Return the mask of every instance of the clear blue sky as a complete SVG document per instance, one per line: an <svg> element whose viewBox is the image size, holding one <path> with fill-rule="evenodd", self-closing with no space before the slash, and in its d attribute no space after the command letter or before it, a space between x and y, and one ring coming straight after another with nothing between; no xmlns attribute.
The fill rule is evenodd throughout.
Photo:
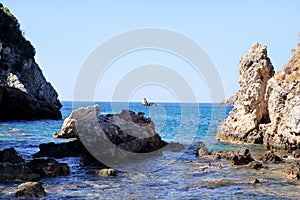
<svg viewBox="0 0 300 200"><path fill-rule="evenodd" d="M291 54L291 50L299 40L298 33L300 29L300 17L299 13L300 1L296 0L281 1L271 0L262 1L258 0L252 1L220 1L212 0L208 1L192 0L188 1L170 0L164 0L142 1L138 0L124 1L88 1L54 0L48 1L26 0L6 0L2 2L18 19L25 33L25 37L31 41L37 51L36 59L48 81L58 90L60 100L72 100L76 78L83 63L94 49L103 42L117 34L134 29L148 27L166 28L183 34L195 41L204 49L214 63L222 79L226 97L238 89L238 78L237 67L240 57L247 52L251 45L257 41L268 46L269 56L276 70L280 70L288 60ZM171 58L167 55L149 51L149 55L144 52L140 55L129 55L115 64L115 68L110 69L110 73L104 77L101 90L95 95L97 100L110 100L114 87L122 76L118 69L121 65L135 66L150 63L164 63L172 68L172 64L176 63L173 69L180 70L178 58ZM174 99L170 92L157 86L148 86L133 93L132 100L140 101L141 97L145 95L153 101L173 101ZM198 101L210 101L209 93L202 81L190 80ZM189 70L183 70L186 74L186 79L189 79L188 74Z"/></svg>

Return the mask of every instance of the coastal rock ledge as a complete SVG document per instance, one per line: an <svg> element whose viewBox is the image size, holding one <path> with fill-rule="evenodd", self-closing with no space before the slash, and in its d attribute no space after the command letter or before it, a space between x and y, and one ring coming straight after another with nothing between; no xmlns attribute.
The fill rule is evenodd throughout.
<svg viewBox="0 0 300 200"><path fill-rule="evenodd" d="M49 82L47 82L41 70L38 65L34 60L35 50L29 41L24 38L17 20L10 12L9 10L0 3L0 83L0 121L13 120L27 120L50 119L62 119L60 109L62 106L58 98L58 94Z"/></svg>
<svg viewBox="0 0 300 200"><path fill-rule="evenodd" d="M238 143L255 143L262 144L269 149L274 149L290 151L300 148L300 42L297 46L290 59L283 69L274 74L274 70L269 58L267 56L267 51L266 47L256 43L251 48L249 52L241 58L239 65L240 81L240 88L237 94L237 98L234 104L234 108L229 114L228 118L219 125L216 137L218 140Z"/></svg>

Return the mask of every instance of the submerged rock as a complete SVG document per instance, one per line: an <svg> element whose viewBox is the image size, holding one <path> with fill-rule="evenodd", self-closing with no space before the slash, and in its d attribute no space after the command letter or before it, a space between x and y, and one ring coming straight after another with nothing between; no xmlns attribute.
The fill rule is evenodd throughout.
<svg viewBox="0 0 300 200"><path fill-rule="evenodd" d="M39 182L27 182L18 186L18 191L16 193L15 197L18 198L40 198L45 196L46 194L45 190L41 183Z"/></svg>
<svg viewBox="0 0 300 200"><path fill-rule="evenodd" d="M261 162L255 161L253 161L249 163L248 166L250 168L258 170L259 169L263 168L263 166Z"/></svg>

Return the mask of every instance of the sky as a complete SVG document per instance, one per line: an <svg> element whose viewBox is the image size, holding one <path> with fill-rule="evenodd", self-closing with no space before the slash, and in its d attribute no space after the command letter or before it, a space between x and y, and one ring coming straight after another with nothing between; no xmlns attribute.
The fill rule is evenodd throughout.
<svg viewBox="0 0 300 200"><path fill-rule="evenodd" d="M191 94L177 92L186 84L198 102L209 102L221 100L222 94L216 98L212 97L214 92L210 81L207 81L207 74L197 71L190 61L181 56L170 51L164 51L155 46L151 49L147 48L121 54L110 63L101 74L91 74L82 79L82 71L96 49L103 46L102 44L111 40L116 41L115 37L134 30L149 28L155 28L175 32L188 38L201 47L214 66L200 66L211 72L209 79L214 79L218 88L223 90L223 96L227 97L239 89L238 83L239 77L237 71L238 63L241 56L247 52L253 43L258 42L268 47L268 54L277 72L287 63L293 49L299 41L300 21L299 9L300 1L296 0L281 1L277 0L254 1L236 1L232 0L220 1L212 0L208 1L192 0L187 1L167 0L140 1L136 0L124 1L95 1L89 0L85 1L57 0L46 1L28 0L2 0L3 5L9 8L19 21L27 39L31 41L36 50L35 58L46 78L58 92L60 100L73 100L78 87L86 88L88 92L91 86L92 95L83 93L77 100L117 101L118 91L123 91L127 89L128 101L141 101L142 97L146 97L150 101L160 102L169 101L190 101L183 96ZM155 65L168 70L161 76L160 71L150 71L148 75L140 71L136 76L136 71L151 65ZM98 56L100 60L109 52L130 44L136 41L122 41L117 45ZM134 79L143 80L130 87L125 80L133 81ZM173 44L181 46L175 40ZM94 84L93 77L98 78ZM213 68L219 73L215 75ZM164 81L170 78L171 82Z"/></svg>

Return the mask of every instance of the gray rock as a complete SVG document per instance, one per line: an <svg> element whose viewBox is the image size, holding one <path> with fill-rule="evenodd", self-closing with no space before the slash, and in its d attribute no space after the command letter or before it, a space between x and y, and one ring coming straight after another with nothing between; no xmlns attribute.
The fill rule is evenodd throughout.
<svg viewBox="0 0 300 200"><path fill-rule="evenodd" d="M211 154L211 153L206 146L204 142L199 142L199 143L196 153L197 156L203 156Z"/></svg>
<svg viewBox="0 0 300 200"><path fill-rule="evenodd" d="M4 163L0 163L0 182L14 182L27 181L37 179L41 178L40 177L40 175L34 172L24 163L14 163L2 162Z"/></svg>
<svg viewBox="0 0 300 200"><path fill-rule="evenodd" d="M70 170L69 166L65 163L58 163L56 160L52 159L36 159L32 160L27 164L31 170L38 174L42 177L50 177L61 176L65 176L70 174Z"/></svg>
<svg viewBox="0 0 300 200"><path fill-rule="evenodd" d="M16 193L15 197L18 198L38 198L45 197L46 193L44 188L40 182L27 182L18 186L18 191Z"/></svg>

